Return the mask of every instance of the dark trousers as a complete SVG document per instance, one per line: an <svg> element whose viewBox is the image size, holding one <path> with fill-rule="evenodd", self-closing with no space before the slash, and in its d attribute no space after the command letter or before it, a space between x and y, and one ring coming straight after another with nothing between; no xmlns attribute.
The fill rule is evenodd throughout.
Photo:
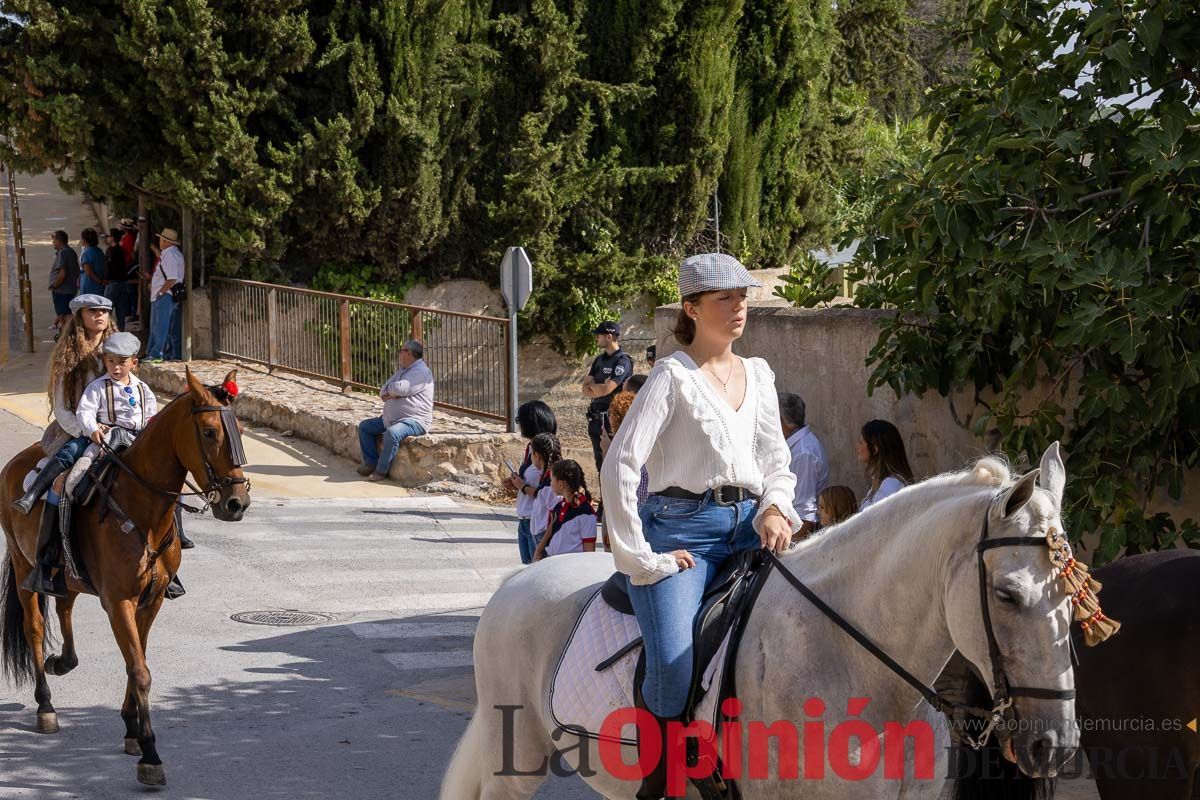
<svg viewBox="0 0 1200 800"><path fill-rule="evenodd" d="M588 435L591 441L597 473L601 470L603 459L603 452L601 446L602 431L607 433L611 437L612 433L607 412L594 412L588 411Z"/></svg>

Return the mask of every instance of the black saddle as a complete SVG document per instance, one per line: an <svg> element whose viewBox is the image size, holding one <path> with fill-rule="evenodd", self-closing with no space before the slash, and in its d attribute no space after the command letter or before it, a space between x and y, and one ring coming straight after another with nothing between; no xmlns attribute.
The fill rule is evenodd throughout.
<svg viewBox="0 0 1200 800"><path fill-rule="evenodd" d="M694 651L693 678L684 712L685 721L690 722L696 706L706 694L700 685L705 669L720 648L727 634L733 631L731 645L726 654L726 681L731 677L732 660L743 624L770 570L770 563L759 549L739 551L727 559L703 597L700 610L694 623ZM628 579L623 573L614 573L601 588L602 599L615 610L632 616L634 611L628 592ZM597 666L597 672L606 669L635 647L641 644L640 638ZM640 681L645 656L643 652L639 658L637 674Z"/></svg>

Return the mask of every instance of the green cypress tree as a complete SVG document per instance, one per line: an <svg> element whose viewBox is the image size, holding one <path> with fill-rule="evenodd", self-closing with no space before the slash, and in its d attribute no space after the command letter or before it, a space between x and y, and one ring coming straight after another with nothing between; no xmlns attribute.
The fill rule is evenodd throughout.
<svg viewBox="0 0 1200 800"><path fill-rule="evenodd" d="M265 0L248 6L228 0L196 4L169 4L152 0L105 2L13 0L4 9L11 17L0 18L0 126L11 133L3 152L22 166L73 173L89 194L111 198L128 197L131 185L147 188L221 221L215 231L219 265L230 268L246 255L274 258L284 250L277 223L289 209L296 151L289 102L282 92L286 75L299 69L313 52L302 0Z"/></svg>
<svg viewBox="0 0 1200 800"><path fill-rule="evenodd" d="M828 204L830 180L844 140L851 130L835 104L830 65L838 38L829 1L801 5L787 0L747 0L737 31L737 100L731 124L732 135L721 182L724 228L733 251L765 267L788 263L802 245L822 245L831 231Z"/></svg>

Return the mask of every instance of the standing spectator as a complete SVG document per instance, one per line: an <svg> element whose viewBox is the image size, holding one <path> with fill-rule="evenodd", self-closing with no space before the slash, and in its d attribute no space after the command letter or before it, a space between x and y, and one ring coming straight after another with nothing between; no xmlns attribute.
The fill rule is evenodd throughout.
<svg viewBox="0 0 1200 800"><path fill-rule="evenodd" d="M591 441L596 468L600 471L603 459L601 436L605 430L611 437L612 431L608 427L608 409L612 399L633 371L632 359L620 349L618 342L621 331L616 321L604 321L593 332L596 337L596 344L603 351L594 360L581 387L582 394L592 399L587 413L588 425L588 434Z"/></svg>
<svg viewBox="0 0 1200 800"><path fill-rule="evenodd" d="M506 486L517 493L516 510L518 521L518 542L520 558L523 564L531 563L536 541L532 537L531 529L532 511L537 493L537 487L541 477L541 470L534 467L532 456L532 440L542 433L554 434L557 430L556 417L548 405L539 399L521 404L516 415L516 422L521 435L527 442L521 465L505 482Z"/></svg>
<svg viewBox="0 0 1200 800"><path fill-rule="evenodd" d="M80 279L80 294L92 294L104 297L106 284L105 255L99 246L99 236L93 228L86 228L81 233L81 243L80 266L82 273Z"/></svg>
<svg viewBox="0 0 1200 800"><path fill-rule="evenodd" d="M532 458L541 475L535 490L534 502L531 508L531 540L528 547L532 560L537 560L534 555L548 524L549 513L563 497L554 490L551 469L562 460L561 445L556 435L543 433L535 437L531 443Z"/></svg>
<svg viewBox="0 0 1200 800"><path fill-rule="evenodd" d="M120 243L122 232L117 228L113 228L109 235L109 246L105 252L106 262L105 269L108 283L104 296L111 300L114 307L115 323L120 331L125 331L125 318L136 295L137 275L135 266L126 259L125 251ZM133 284L130 283L130 267L133 267Z"/></svg>
<svg viewBox="0 0 1200 800"><path fill-rule="evenodd" d="M828 486L818 495L818 504L819 524L822 529L841 522L847 519L854 514L858 507L857 497L851 488L843 485Z"/></svg>
<svg viewBox="0 0 1200 800"><path fill-rule="evenodd" d="M388 476L391 464L402 441L408 437L427 434L431 427L434 402L434 377L423 359L423 347L419 342L410 340L404 344L399 354L400 368L381 388L380 397L385 401L382 416L359 422L358 432L364 463L356 470L373 482L383 480ZM377 447L376 438L382 436L383 441L382 451Z"/></svg>
<svg viewBox="0 0 1200 800"><path fill-rule="evenodd" d="M136 253L137 227L131 218L123 218L120 222L120 229L122 233L119 243L125 255L125 260L127 265L136 265L137 259Z"/></svg>
<svg viewBox="0 0 1200 800"><path fill-rule="evenodd" d="M828 460L820 441L806 424L806 406L802 398L793 393L779 393L779 404L782 429L791 454L790 469L797 479L793 507L803 522L801 530L794 539L802 539L814 530L819 522L817 497L827 484L829 477Z"/></svg>
<svg viewBox="0 0 1200 800"><path fill-rule="evenodd" d="M870 484L867 494L859 509L864 510L897 492L914 481L901 434L893 424L884 420L871 420L862 427L860 439L856 444L856 455L859 462L864 465Z"/></svg>
<svg viewBox="0 0 1200 800"><path fill-rule="evenodd" d="M597 518L585 481L582 468L576 461L567 459L559 461L550 468L552 479L552 491L561 498L547 516L546 528L535 552L534 560L570 552L594 552L597 527Z"/></svg>
<svg viewBox="0 0 1200 800"><path fill-rule="evenodd" d="M52 236L52 241L55 251L55 257L50 273L48 287L51 293L56 317L54 324L56 331L60 332L71 318L73 313L70 307L70 301L76 296L80 270L78 257L75 251L69 245L68 234L62 230L56 230ZM57 341L59 333L55 333L55 341Z"/></svg>
<svg viewBox="0 0 1200 800"><path fill-rule="evenodd" d="M150 278L151 320L149 342L147 346L146 362L161 362L170 354L168 348L170 343L172 319L176 304L172 295L172 287L184 280L184 258L178 247L179 236L174 229L166 228L157 237L161 249L158 261Z"/></svg>
<svg viewBox="0 0 1200 800"><path fill-rule="evenodd" d="M656 360L656 345L651 345L646 348L645 353L649 368L653 370Z"/></svg>

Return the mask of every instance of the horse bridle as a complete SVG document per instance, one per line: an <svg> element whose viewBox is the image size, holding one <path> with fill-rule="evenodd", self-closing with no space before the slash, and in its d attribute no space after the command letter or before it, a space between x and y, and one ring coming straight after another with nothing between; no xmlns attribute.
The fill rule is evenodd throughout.
<svg viewBox="0 0 1200 800"><path fill-rule="evenodd" d="M199 413L216 412L220 414L222 424L230 450L230 458L234 466L240 468L248 463L245 453L236 417L231 407L222 405L193 406L191 413L193 417ZM227 475L222 477L218 476L213 468L205 450L199 424L193 420L198 447L206 472L208 483L202 491L211 506L221 491L235 484L246 484L249 491L250 480L245 477L237 478Z"/></svg>
<svg viewBox="0 0 1200 800"><path fill-rule="evenodd" d="M968 705L949 699L914 676L860 631L825 603L769 550L766 551L771 565L796 589L823 613L887 667L916 690L936 709L950 716L958 713L986 720L985 728L976 737L963 733L964 741L976 750L983 747L993 730L1008 718L1015 720L1017 716L1013 698L1020 697L1060 700L1073 700L1076 691L1017 686L1012 686L1002 664L1003 658L993 629L988 598L986 566L982 557L985 551L1002 547L1023 546L1051 547L1047 536L988 538L990 513L1001 493L997 493L989 503L982 525L979 541L976 547L982 615L988 646L993 678L992 706L990 710Z"/></svg>
<svg viewBox="0 0 1200 800"><path fill-rule="evenodd" d="M185 476L184 482L191 492L174 492L153 486L121 459L120 455L103 443L103 448L112 456L112 460L124 471L136 480L144 489L161 496L171 497L177 502L183 497L197 496L205 499L204 505L198 508L179 502L180 507L192 513L203 513L219 499L220 492L232 485L245 484L249 492L251 482L245 476L238 478L217 475L205 450L199 424L193 419L197 414L216 411L220 414L223 428L230 448L230 458L235 467L242 467L248 463L236 417L231 407L222 405L193 406L190 413L200 456L204 465L208 483L201 490Z"/></svg>

